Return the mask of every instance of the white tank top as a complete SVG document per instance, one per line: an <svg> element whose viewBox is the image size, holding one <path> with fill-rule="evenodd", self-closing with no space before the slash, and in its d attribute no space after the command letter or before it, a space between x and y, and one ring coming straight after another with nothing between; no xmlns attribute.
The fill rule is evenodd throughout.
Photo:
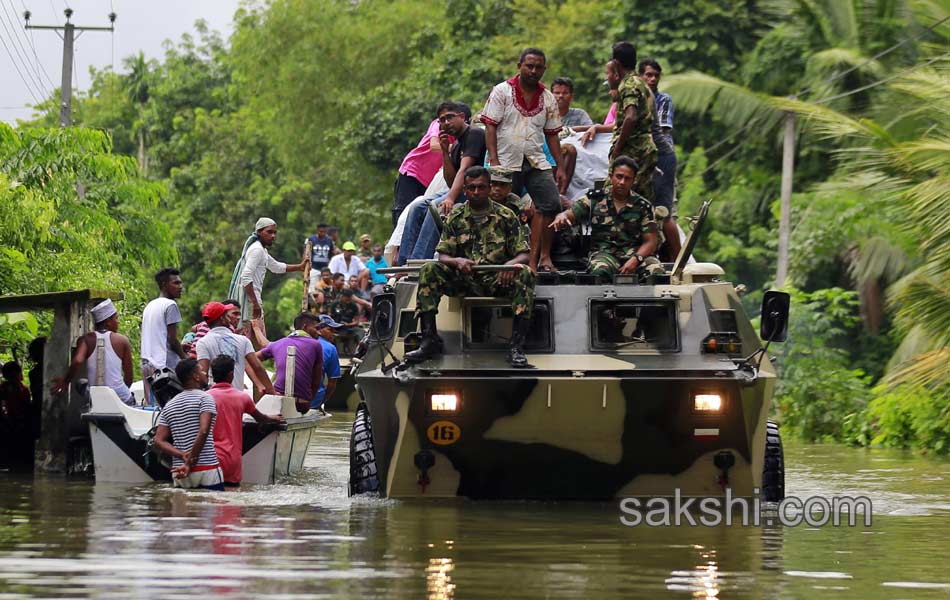
<svg viewBox="0 0 950 600"><path fill-rule="evenodd" d="M96 345L87 360L87 374L91 385L104 385L112 388L123 402L130 403L132 399L132 394L129 388L125 383L123 378L121 358L116 354L111 342L111 332L100 332L96 331ZM103 360L104 366L102 379L98 378L98 366L99 359L98 352L99 340L104 340L104 353Z"/></svg>

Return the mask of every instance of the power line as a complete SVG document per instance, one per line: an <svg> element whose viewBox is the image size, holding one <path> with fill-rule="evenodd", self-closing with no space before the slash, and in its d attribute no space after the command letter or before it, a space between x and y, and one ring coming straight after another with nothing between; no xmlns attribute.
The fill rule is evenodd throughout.
<svg viewBox="0 0 950 600"><path fill-rule="evenodd" d="M820 83L827 84L832 83L854 71L863 67L871 63L911 41L915 41L919 39L925 34L931 31L949 19L950 19L950 14L923 30L916 35L905 39L895 44L862 62L840 73L834 75ZM811 86L792 95L793 100L812 90L816 86Z"/></svg>
<svg viewBox="0 0 950 600"><path fill-rule="evenodd" d="M45 72L39 60L34 45L32 53L35 60L30 60L30 53L25 46L31 45L30 36L20 30L15 9L12 5L9 13L5 4L0 3L3 8L5 23L9 23L11 31L15 32L14 38L17 44L21 49L36 76L35 80L41 91L45 86L42 80L44 73L51 88L55 87L49 77ZM25 45L21 39L21 35L26 38L27 44Z"/></svg>
<svg viewBox="0 0 950 600"><path fill-rule="evenodd" d="M937 56L923 63L917 64L886 78L874 82L846 92L812 101L815 104L822 104L846 97L860 92L868 90L903 76L923 67L928 66L942 59L950 57L950 51L941 55Z"/></svg>
<svg viewBox="0 0 950 600"><path fill-rule="evenodd" d="M74 78L78 83L78 68L74 60L74 44L77 37L76 32L82 33L88 31L114 31L115 13L110 13L108 17L111 24L107 27L97 26L77 26L70 22L73 11L67 8L65 12L66 20L65 25L33 25L27 20L26 29L38 29L55 31L58 35L62 30L63 48L62 83L60 93L61 97L60 108L60 125L65 128L71 125L71 117L72 91Z"/></svg>
<svg viewBox="0 0 950 600"><path fill-rule="evenodd" d="M927 33L932 31L948 20L950 16L947 16L927 27L914 36L906 38L856 65L840 73L836 73L822 81L821 84L829 84L870 63L888 54L909 42L917 40ZM913 66L901 72L889 77L858 88L829 97L811 101L816 104L821 104L845 97L877 86L886 83L922 67L927 66L949 55L950 52L921 64ZM706 154L711 152L759 122L762 117L754 117L744 125L706 150ZM704 173L710 170L722 160L735 153L742 144L740 141L737 145L707 167ZM790 99L797 99L815 88L816 84L790 95Z"/></svg>
<svg viewBox="0 0 950 600"><path fill-rule="evenodd" d="M0 36L0 42L3 46L21 80L24 84L30 94L33 98L34 102L38 104L40 103L36 93L28 81L23 75L6 42L4 37Z"/></svg>
<svg viewBox="0 0 950 600"><path fill-rule="evenodd" d="M0 2L3 12L0 16L0 23L11 41L10 45L13 47L15 52L36 90L41 91L45 88L31 68L27 52L22 47L22 43L19 38L8 28L6 4ZM45 97L45 94L39 93L39 96Z"/></svg>
<svg viewBox="0 0 950 600"><path fill-rule="evenodd" d="M51 89L55 89L55 84L49 75L43 63L39 58L36 50L35 39L32 31L29 31L27 38L35 60L35 64L39 67L40 71L48 83ZM30 12L26 5L24 0L21 0L24 10L24 16Z"/></svg>

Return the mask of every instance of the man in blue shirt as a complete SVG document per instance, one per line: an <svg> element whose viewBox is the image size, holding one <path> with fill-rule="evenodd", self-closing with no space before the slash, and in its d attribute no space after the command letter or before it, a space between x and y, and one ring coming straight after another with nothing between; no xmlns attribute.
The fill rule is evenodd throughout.
<svg viewBox="0 0 950 600"><path fill-rule="evenodd" d="M333 240L327 233L328 226L324 222L317 225L316 234L308 237L305 242L305 259L307 249L309 248L310 267L309 272L309 283L312 291L315 287L320 278L321 269L329 266L330 259L337 252Z"/></svg>
<svg viewBox="0 0 950 600"><path fill-rule="evenodd" d="M651 134L657 149L657 167L659 172L653 175L654 198L654 208L663 207L667 210L664 216L661 211L656 214L656 218L661 224L665 240L660 250L661 258L672 263L680 251L679 233L674 219L675 179L677 167L677 159L672 134L674 109L671 97L667 94L659 91L658 87L662 74L662 68L656 60L646 57L638 65L639 74L654 95L656 113L654 117Z"/></svg>
<svg viewBox="0 0 950 600"><path fill-rule="evenodd" d="M386 268L389 266L383 255L383 248L379 243L372 246L372 257L366 261L365 265L370 273L371 286L385 284L388 279L386 275L378 274L376 270Z"/></svg>
<svg viewBox="0 0 950 600"><path fill-rule="evenodd" d="M338 352L334 344L334 340L338 332L343 326L327 315L320 315L320 320L317 331L319 341L323 347L323 376L316 396L311 403L311 408L319 410L326 400L332 397L341 374Z"/></svg>

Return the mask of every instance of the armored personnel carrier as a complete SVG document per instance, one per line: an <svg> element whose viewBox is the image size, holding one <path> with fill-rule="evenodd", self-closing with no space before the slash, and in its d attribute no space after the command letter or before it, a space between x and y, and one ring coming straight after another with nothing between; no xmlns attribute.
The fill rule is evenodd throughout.
<svg viewBox="0 0 950 600"><path fill-rule="evenodd" d="M658 496L720 496L730 487L734 496L760 495L767 502L784 498L783 454L777 427L767 419L777 374L766 355L767 343L785 340L789 302L786 293L766 292L759 339L732 284L721 280L724 271L714 263L687 263L707 212L706 204L674 265L655 265L646 277L618 276L610 283L597 282L583 272L565 271L540 276L533 322L525 351L533 368L515 370L505 360L512 316L508 299L444 297L436 318L445 353L415 366L402 362L402 356L420 343L415 313L416 266L388 269L409 273L374 299L372 327L356 377L360 398L351 441L351 494L374 492L392 498L467 497L501 499L599 499Z"/></svg>

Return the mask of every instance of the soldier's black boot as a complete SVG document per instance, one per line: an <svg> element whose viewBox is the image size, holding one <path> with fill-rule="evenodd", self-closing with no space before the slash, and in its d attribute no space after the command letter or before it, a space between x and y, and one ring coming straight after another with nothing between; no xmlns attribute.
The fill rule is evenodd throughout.
<svg viewBox="0 0 950 600"><path fill-rule="evenodd" d="M510 341L510 346L507 358L510 365L517 368L523 368L529 366L528 361L524 353L524 347L531 321L517 314L513 319L512 328L512 335Z"/></svg>
<svg viewBox="0 0 950 600"><path fill-rule="evenodd" d="M437 331L436 324L436 311L428 311L420 314L420 318L422 338L419 348L404 355L405 362L416 363L422 362L442 352L442 343Z"/></svg>

